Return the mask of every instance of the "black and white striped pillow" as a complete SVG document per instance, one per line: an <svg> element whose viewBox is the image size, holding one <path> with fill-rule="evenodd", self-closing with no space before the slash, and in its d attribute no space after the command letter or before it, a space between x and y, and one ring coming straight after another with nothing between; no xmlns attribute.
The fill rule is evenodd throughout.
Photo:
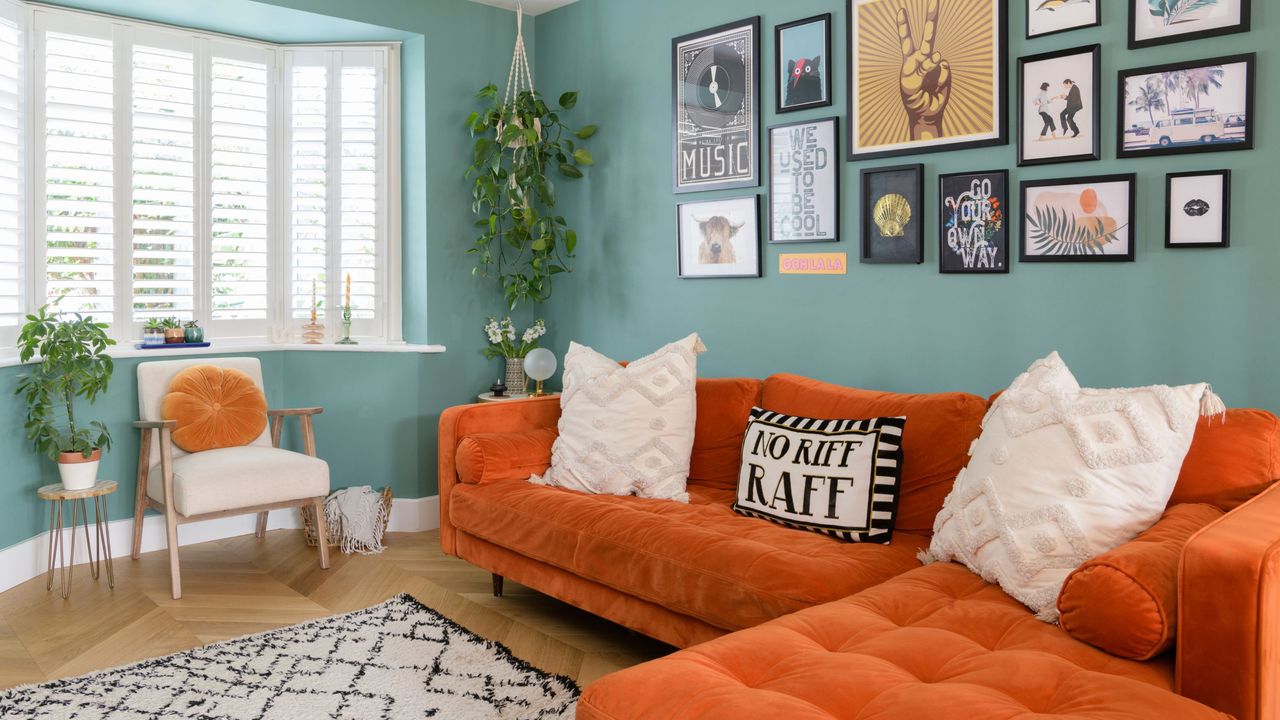
<svg viewBox="0 0 1280 720"><path fill-rule="evenodd" d="M734 510L741 514L773 521L791 527L827 534L848 542L890 542L898 503L902 455L901 439L907 418L894 417L859 420L828 420L791 416L753 407L744 440L742 461Z"/></svg>

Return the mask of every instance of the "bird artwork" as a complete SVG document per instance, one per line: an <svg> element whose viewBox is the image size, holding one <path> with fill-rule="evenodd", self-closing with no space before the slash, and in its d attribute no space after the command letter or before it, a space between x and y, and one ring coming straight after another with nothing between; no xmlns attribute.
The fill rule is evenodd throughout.
<svg viewBox="0 0 1280 720"><path fill-rule="evenodd" d="M1054 12L1058 10L1074 6L1091 4L1092 0L1044 0L1037 6L1036 11Z"/></svg>
<svg viewBox="0 0 1280 720"><path fill-rule="evenodd" d="M810 59L802 58L789 61L788 66L788 75L789 79L786 96L786 105L789 107L820 102L824 100L824 92L821 66L822 60L820 55Z"/></svg>

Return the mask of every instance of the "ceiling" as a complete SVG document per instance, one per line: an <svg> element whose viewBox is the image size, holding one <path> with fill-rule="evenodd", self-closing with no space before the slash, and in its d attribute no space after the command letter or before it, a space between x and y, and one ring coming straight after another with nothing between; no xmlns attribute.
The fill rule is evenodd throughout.
<svg viewBox="0 0 1280 720"><path fill-rule="evenodd" d="M528 15L538 15L575 2L577 0L523 0L524 10ZM471 0L478 3L512 10L516 10L517 0Z"/></svg>

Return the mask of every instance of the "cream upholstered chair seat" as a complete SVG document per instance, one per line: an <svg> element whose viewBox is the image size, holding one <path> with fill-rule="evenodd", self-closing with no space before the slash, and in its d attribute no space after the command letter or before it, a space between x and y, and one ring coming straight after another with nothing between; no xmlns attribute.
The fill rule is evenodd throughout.
<svg viewBox="0 0 1280 720"><path fill-rule="evenodd" d="M173 505L179 514L185 516L201 515L239 508L269 505L327 495L329 491L329 467L323 460L287 450L252 445L204 451L176 458L173 462ZM147 496L160 503L166 502L162 483L148 483ZM161 477L161 469L159 463L150 470L151 477Z"/></svg>
<svg viewBox="0 0 1280 720"><path fill-rule="evenodd" d="M170 563L172 595L175 600L182 596L180 572L178 526L185 523L249 513L257 514L257 537L265 537L269 511L300 508L313 519L317 537L328 537L323 505L330 488L328 463L316 457L314 417L323 411L319 407L267 410L268 424L257 438L242 446L187 453L171 441L177 421L161 417L163 401L176 374L195 365L213 365L246 373L260 390L264 390L260 360L248 356L146 362L137 365L139 418L134 424L141 432L135 505L133 558L140 558L144 515L148 508L164 514ZM289 417L299 418L304 453L279 448L284 420ZM330 566L328 543L319 541L317 550L322 569Z"/></svg>

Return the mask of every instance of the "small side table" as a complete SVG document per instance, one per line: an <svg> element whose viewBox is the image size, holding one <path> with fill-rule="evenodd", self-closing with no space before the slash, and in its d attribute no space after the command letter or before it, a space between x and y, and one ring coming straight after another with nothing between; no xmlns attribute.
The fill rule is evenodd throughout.
<svg viewBox="0 0 1280 720"><path fill-rule="evenodd" d="M61 595L65 600L69 597L75 560L75 550L77 526L83 527L90 554L90 569L92 577L96 580L100 578L100 564L104 559L109 586L114 589L114 580L106 501L106 496L117 490L117 482L108 480L100 480L91 488L80 490L67 490L60 484L53 484L40 487L37 492L39 498L51 501L50 528L50 541L46 589L51 592L54 582L55 554L61 581ZM63 536L64 503L71 503L71 546L69 562L65 556ZM88 524L88 509L85 501L90 498L94 500L96 541L90 539Z"/></svg>
<svg viewBox="0 0 1280 720"><path fill-rule="evenodd" d="M545 393L540 396L536 396L531 393L516 395L505 395L501 397L496 397L491 393L484 393L477 396L478 402L501 402L523 400L533 399L536 397L548 397L559 396L560 393Z"/></svg>

